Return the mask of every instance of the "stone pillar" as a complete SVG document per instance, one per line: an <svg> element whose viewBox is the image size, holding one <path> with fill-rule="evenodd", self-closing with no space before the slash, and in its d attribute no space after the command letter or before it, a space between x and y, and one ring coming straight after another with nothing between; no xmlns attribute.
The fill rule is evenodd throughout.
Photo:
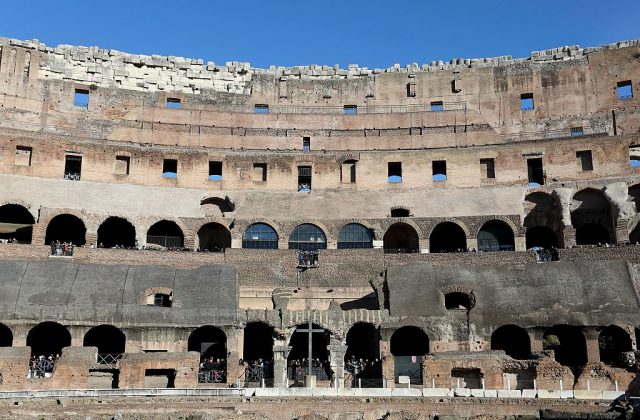
<svg viewBox="0 0 640 420"><path fill-rule="evenodd" d="M326 347L329 351L330 362L330 366L333 373L333 379L332 386L335 387L337 382L337 387L342 388L344 387L344 360L345 354L347 350L347 346L336 339L332 336L330 340L330 344Z"/></svg>
<svg viewBox="0 0 640 420"><path fill-rule="evenodd" d="M240 375L241 373L239 363L239 358L238 345L240 340L237 338L244 333L243 329L239 328L232 328L227 335L227 384L234 384Z"/></svg>
<svg viewBox="0 0 640 420"><path fill-rule="evenodd" d="M390 348L390 340L394 330L381 330L380 352L380 356L382 367L382 377L385 381L388 388L395 388L395 370L394 357L391 353Z"/></svg>
<svg viewBox="0 0 640 420"><path fill-rule="evenodd" d="M274 372L274 388L288 388L287 369L287 359L292 347L286 345L286 340L276 340L273 348L274 360L274 364L273 368Z"/></svg>
<svg viewBox="0 0 640 420"><path fill-rule="evenodd" d="M586 349L587 363L591 363L600 362L599 337L600 329L593 327L583 327L582 330L586 340Z"/></svg>
<svg viewBox="0 0 640 420"><path fill-rule="evenodd" d="M231 248L236 249L242 248L242 239L240 238L232 238L231 241Z"/></svg>
<svg viewBox="0 0 640 420"><path fill-rule="evenodd" d="M544 330L540 329L533 329L527 331L530 339L530 347L532 353L539 353L543 351L543 342Z"/></svg>
<svg viewBox="0 0 640 420"><path fill-rule="evenodd" d="M629 242L629 238L628 223L627 219L619 218L615 221L615 240L617 244L624 244Z"/></svg>
<svg viewBox="0 0 640 420"><path fill-rule="evenodd" d="M565 225L562 230L561 235L564 241L563 242L565 243L561 244L565 248L570 248L576 245L576 232L574 227L570 225Z"/></svg>
<svg viewBox="0 0 640 420"><path fill-rule="evenodd" d="M288 238L282 238L282 237L278 239L278 249L288 249Z"/></svg>
<svg viewBox="0 0 640 420"><path fill-rule="evenodd" d="M524 236L515 236L515 251L526 251L526 237Z"/></svg>
<svg viewBox="0 0 640 420"><path fill-rule="evenodd" d="M474 249L478 250L478 248L477 237L473 236L474 237L468 237L467 240L467 247L469 250Z"/></svg>
<svg viewBox="0 0 640 420"><path fill-rule="evenodd" d="M35 245L41 245L45 244L46 228L47 226L43 224L39 223L34 223L32 229L32 239L31 243Z"/></svg>
<svg viewBox="0 0 640 420"><path fill-rule="evenodd" d="M97 232L93 232L87 231L85 235L85 246L90 247L91 244L95 244L97 248L97 239L98 237Z"/></svg>
<svg viewBox="0 0 640 420"><path fill-rule="evenodd" d="M421 253L428 253L429 251L429 239L420 238L418 246L420 254Z"/></svg>

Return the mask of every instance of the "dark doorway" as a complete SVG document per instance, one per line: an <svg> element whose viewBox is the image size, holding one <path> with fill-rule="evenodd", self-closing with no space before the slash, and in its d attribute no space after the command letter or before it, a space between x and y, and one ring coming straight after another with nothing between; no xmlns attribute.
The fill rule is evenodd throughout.
<svg viewBox="0 0 640 420"><path fill-rule="evenodd" d="M516 325L504 325L495 330L491 337L491 350L503 350L509 356L513 358L522 360L530 358L531 354L530 338L526 330Z"/></svg>
<svg viewBox="0 0 640 420"><path fill-rule="evenodd" d="M400 328L393 333L390 342L390 351L395 356L408 356L427 355L429 348L429 340L427 335L421 328L413 326L406 326Z"/></svg>
<svg viewBox="0 0 640 420"><path fill-rule="evenodd" d="M576 243L579 245L592 245L608 243L612 243L614 230L610 204L604 193L599 190L590 188L576 192L570 205L571 217L571 222L576 231Z"/></svg>
<svg viewBox="0 0 640 420"><path fill-rule="evenodd" d="M498 220L492 220L485 223L480 230L477 238L479 251L489 252L500 251L513 251L515 248L514 234L510 226L505 222Z"/></svg>
<svg viewBox="0 0 640 420"><path fill-rule="evenodd" d="M133 225L125 219L118 217L109 217L99 226L97 234L98 246L108 248L118 247L121 248L131 248L135 247L135 229Z"/></svg>
<svg viewBox="0 0 640 420"><path fill-rule="evenodd" d="M586 345L586 340L580 328L578 327L566 325L561 325L553 327L546 331L543 337L543 350L554 350L555 360L560 364L571 367L581 366L585 365L587 360Z"/></svg>
<svg viewBox="0 0 640 420"><path fill-rule="evenodd" d="M161 220L150 227L147 233L147 244L155 244L167 248L182 248L184 241L184 234L178 225L174 222L165 220Z"/></svg>
<svg viewBox="0 0 640 420"><path fill-rule="evenodd" d="M218 223L208 223L199 228L198 235L199 245L198 247L199 251L221 252L231 247L231 235L228 229L224 226Z"/></svg>
<svg viewBox="0 0 640 420"><path fill-rule="evenodd" d="M611 243L611 237L609 233L606 228L599 224L595 223L588 223L576 228L576 244L581 245L595 245L602 244Z"/></svg>
<svg viewBox="0 0 640 420"><path fill-rule="evenodd" d="M558 242L557 237L555 233L551 228L544 226L537 226L531 228L526 231L526 248L528 249L538 247L549 249L554 247L558 248Z"/></svg>
<svg viewBox="0 0 640 420"><path fill-rule="evenodd" d="M543 168L543 162L542 158L531 158L527 160L528 180L529 186L535 187L544 185L545 181L545 176Z"/></svg>
<svg viewBox="0 0 640 420"><path fill-rule="evenodd" d="M11 329L7 326L3 324L0 324L0 347L11 347L12 345L13 337Z"/></svg>
<svg viewBox="0 0 640 420"><path fill-rule="evenodd" d="M384 253L411 253L419 251L419 238L417 233L413 227L405 223L395 223L386 231L383 239Z"/></svg>
<svg viewBox="0 0 640 420"><path fill-rule="evenodd" d="M45 240L45 244L49 244L52 242L58 241L62 243L70 243L81 246L85 244L86 228L82 220L75 216L67 214L63 214L54 217L49 223L46 230Z"/></svg>
<svg viewBox="0 0 640 420"><path fill-rule="evenodd" d="M12 204L8 204L0 207L0 239L4 239L27 244L31 243L32 237L32 226L35 222L34 218L26 208L20 205Z"/></svg>
<svg viewBox="0 0 640 420"><path fill-rule="evenodd" d="M88 347L97 347L99 355L104 355L108 354L113 355L122 355L125 351L126 338L123 332L119 329L111 325L101 325L92 328L86 333L83 342L83 346Z"/></svg>
<svg viewBox="0 0 640 420"><path fill-rule="evenodd" d="M269 362L273 360L273 345L274 341L273 337L274 333L274 329L270 325L260 322L252 322L247 324L244 331L243 359L248 362L256 361L261 359L266 362Z"/></svg>
<svg viewBox="0 0 640 420"><path fill-rule="evenodd" d="M26 343L28 347L31 347L31 355L36 357L41 356L55 356L61 354L63 348L71 345L71 336L67 328L55 322L43 322L33 327L28 333Z"/></svg>
<svg viewBox="0 0 640 420"><path fill-rule="evenodd" d="M217 327L211 326L202 326L193 331L190 335L188 341L188 351L195 351L200 353L202 359L211 357L216 360L218 359L222 359L226 360L227 356L227 341L225 333Z"/></svg>
<svg viewBox="0 0 640 420"><path fill-rule="evenodd" d="M613 325L603 328L599 336L600 361L608 365L618 367L625 367L620 353L632 351L632 343L630 335L623 328Z"/></svg>
<svg viewBox="0 0 640 420"><path fill-rule="evenodd" d="M455 223L451 222L444 222L437 225L433 230L429 238L430 246L430 252L435 253L441 253L463 251L467 250L466 235L463 229Z"/></svg>
<svg viewBox="0 0 640 420"><path fill-rule="evenodd" d="M380 337L378 330L373 324L367 323L355 323L349 330L347 334L346 340L348 348L345 356L345 360L355 357L356 359L375 360L379 359L380 355L379 345Z"/></svg>

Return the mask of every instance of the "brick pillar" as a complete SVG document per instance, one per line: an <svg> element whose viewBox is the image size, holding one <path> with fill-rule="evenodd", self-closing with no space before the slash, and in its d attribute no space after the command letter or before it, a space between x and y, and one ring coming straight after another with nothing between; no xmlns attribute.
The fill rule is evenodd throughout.
<svg viewBox="0 0 640 420"><path fill-rule="evenodd" d="M428 252L429 250L429 239L420 238L419 241L419 252L424 253Z"/></svg>
<svg viewBox="0 0 640 420"><path fill-rule="evenodd" d="M195 239L193 235L189 234L184 237L184 246L185 248L194 249L195 245Z"/></svg>
<svg viewBox="0 0 640 420"><path fill-rule="evenodd" d="M46 228L47 226L41 223L37 223L33 225L32 238L32 244L38 245L42 245L45 244Z"/></svg>
<svg viewBox="0 0 640 420"><path fill-rule="evenodd" d="M380 358L382 362L382 377L386 382L386 386L389 388L395 388L395 371L394 373L395 366L394 361L394 357L391 353L390 348L390 340L394 330L381 330L380 353Z"/></svg>
<svg viewBox="0 0 640 420"><path fill-rule="evenodd" d="M532 353L539 353L543 351L543 340L544 330L540 329L533 329L527 331L530 339L530 347Z"/></svg>
<svg viewBox="0 0 640 420"><path fill-rule="evenodd" d="M565 225L562 231L562 235L561 235L564 240L563 248L570 248L575 245L576 245L576 232L574 227L570 225Z"/></svg>
<svg viewBox="0 0 640 420"><path fill-rule="evenodd" d="M587 363L601 362L600 361L599 338L600 330L595 327L583 327L582 330L586 340L586 347Z"/></svg>
<svg viewBox="0 0 640 420"><path fill-rule="evenodd" d="M239 343L238 336L243 334L243 330L239 328L232 328L227 336L227 384L234 384L240 375L239 359L238 344Z"/></svg>
<svg viewBox="0 0 640 420"><path fill-rule="evenodd" d="M335 387L337 381L337 387L342 388L344 387L344 360L345 354L347 350L347 346L335 339L332 335L330 345L326 346L329 351L330 365L331 369L334 373L332 386Z"/></svg>
<svg viewBox="0 0 640 420"><path fill-rule="evenodd" d="M278 241L278 249L288 249L288 238L279 238Z"/></svg>
<svg viewBox="0 0 640 420"><path fill-rule="evenodd" d="M469 250L474 249L478 250L477 237L473 236L474 237L468 237L467 240L467 247Z"/></svg>
<svg viewBox="0 0 640 420"><path fill-rule="evenodd" d="M526 251L526 236L522 235L524 236L515 236L515 251Z"/></svg>
<svg viewBox="0 0 640 420"><path fill-rule="evenodd" d="M97 247L97 232L93 232L87 231L85 235L85 246L89 247L91 244L95 244Z"/></svg>
<svg viewBox="0 0 640 420"><path fill-rule="evenodd" d="M287 359L292 347L286 345L286 340L276 340L274 344L273 350L274 356L274 387L279 388L288 388L287 369Z"/></svg>

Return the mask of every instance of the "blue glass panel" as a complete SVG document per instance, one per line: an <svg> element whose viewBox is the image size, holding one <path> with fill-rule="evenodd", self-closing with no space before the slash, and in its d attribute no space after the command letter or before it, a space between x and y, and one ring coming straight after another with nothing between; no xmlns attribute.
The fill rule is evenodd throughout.
<svg viewBox="0 0 640 420"><path fill-rule="evenodd" d="M391 183L400 183L402 182L402 178L401 176L393 175L388 177L388 182Z"/></svg>
<svg viewBox="0 0 640 420"><path fill-rule="evenodd" d="M174 172L164 172L162 176L166 178L177 178L177 174Z"/></svg>
<svg viewBox="0 0 640 420"><path fill-rule="evenodd" d="M445 181L447 180L447 176L443 174L434 174L432 178L433 178L433 181Z"/></svg>
<svg viewBox="0 0 640 420"><path fill-rule="evenodd" d="M213 181L221 181L223 179L222 176L223 175L209 175L208 178L208 180Z"/></svg>

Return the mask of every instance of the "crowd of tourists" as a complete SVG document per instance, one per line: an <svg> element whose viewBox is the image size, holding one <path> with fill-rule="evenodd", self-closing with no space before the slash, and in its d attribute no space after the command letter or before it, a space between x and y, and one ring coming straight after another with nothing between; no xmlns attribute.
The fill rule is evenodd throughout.
<svg viewBox="0 0 640 420"><path fill-rule="evenodd" d="M55 355L51 354L47 356L42 355L38 356L31 356L29 363L29 367L27 379L32 378L41 378L50 377L53 371L56 361L60 358L59 354Z"/></svg>
<svg viewBox="0 0 640 420"><path fill-rule="evenodd" d="M312 267L318 264L318 251L298 251L298 266Z"/></svg>
<svg viewBox="0 0 640 420"><path fill-rule="evenodd" d="M381 360L379 359L357 358L354 356L345 361L345 368L354 378L358 377L361 378L377 378L381 377Z"/></svg>
<svg viewBox="0 0 640 420"><path fill-rule="evenodd" d="M200 383L221 383L226 382L226 367L227 369L226 359L219 358L215 358L211 356L206 356L201 359L199 367L198 379Z"/></svg>
<svg viewBox="0 0 640 420"><path fill-rule="evenodd" d="M299 381L303 381L306 374L307 376L309 363L307 358L297 359L289 360L288 367L288 378ZM312 370L312 374L316 375L318 380L327 380L331 378L331 370L329 360L322 360L319 358L315 358L311 360Z"/></svg>
<svg viewBox="0 0 640 420"><path fill-rule="evenodd" d="M75 246L72 242L61 242L57 240L56 241L52 241L50 245L51 249L51 255L58 256L72 256Z"/></svg>

